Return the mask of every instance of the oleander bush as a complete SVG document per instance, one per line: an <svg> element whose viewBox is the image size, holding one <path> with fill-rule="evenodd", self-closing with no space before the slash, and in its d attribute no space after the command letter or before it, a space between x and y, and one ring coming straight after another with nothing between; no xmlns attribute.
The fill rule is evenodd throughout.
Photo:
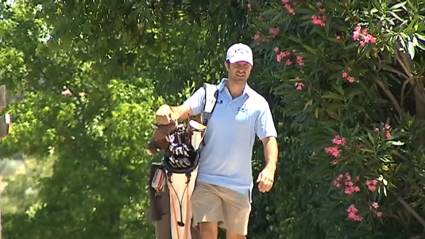
<svg viewBox="0 0 425 239"><path fill-rule="evenodd" d="M424 83L425 37L425 1L397 1L383 0L361 1L306 1L284 0L279 2L250 4L251 27L257 67L255 85L268 93L279 129L279 140L282 153L275 191L266 201L269 219L266 223L272 226L262 228L275 238L409 238L422 235L425 224L424 194L425 172L424 141L425 98Z"/></svg>

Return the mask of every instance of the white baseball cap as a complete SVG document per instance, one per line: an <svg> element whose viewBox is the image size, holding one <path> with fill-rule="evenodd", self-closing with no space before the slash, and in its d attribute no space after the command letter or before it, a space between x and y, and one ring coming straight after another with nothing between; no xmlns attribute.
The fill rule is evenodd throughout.
<svg viewBox="0 0 425 239"><path fill-rule="evenodd" d="M252 51L250 47L244 44L240 43L236 43L229 47L227 51L226 61L228 61L231 63L239 62L240 61L244 61L248 63L252 66L253 66L253 55Z"/></svg>

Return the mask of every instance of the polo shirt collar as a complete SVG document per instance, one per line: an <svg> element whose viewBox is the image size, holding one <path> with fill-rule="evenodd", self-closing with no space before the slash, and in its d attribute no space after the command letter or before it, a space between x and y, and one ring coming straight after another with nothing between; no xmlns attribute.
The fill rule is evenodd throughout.
<svg viewBox="0 0 425 239"><path fill-rule="evenodd" d="M225 88L226 87L225 84L228 80L227 78L222 78L222 79L218 86L219 92L222 92ZM242 95L250 96L249 95L249 94L251 91L251 89L247 83L246 84L243 91Z"/></svg>

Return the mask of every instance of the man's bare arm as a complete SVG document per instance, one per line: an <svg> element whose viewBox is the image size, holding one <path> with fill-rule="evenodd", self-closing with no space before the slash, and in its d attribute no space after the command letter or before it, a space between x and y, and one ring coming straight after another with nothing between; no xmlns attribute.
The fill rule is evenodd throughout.
<svg viewBox="0 0 425 239"><path fill-rule="evenodd" d="M178 121L182 121L188 119L191 115L192 117L192 111L190 107L185 105L179 105L181 106L171 107L171 109L172 111L177 113L179 116L179 117Z"/></svg>
<svg viewBox="0 0 425 239"><path fill-rule="evenodd" d="M278 146L277 141L275 137L267 137L263 139L262 140L265 154L266 168L273 170L276 170L278 157Z"/></svg>

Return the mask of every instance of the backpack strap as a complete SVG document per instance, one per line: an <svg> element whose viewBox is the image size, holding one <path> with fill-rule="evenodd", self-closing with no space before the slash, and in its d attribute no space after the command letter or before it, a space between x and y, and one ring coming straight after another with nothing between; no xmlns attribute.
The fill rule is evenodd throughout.
<svg viewBox="0 0 425 239"><path fill-rule="evenodd" d="M205 100L204 109L202 113L202 117L203 123L206 127L208 123L208 122L211 117L216 105L218 98L218 93L219 91L217 85L213 85L208 83L204 83L203 87L205 91Z"/></svg>

